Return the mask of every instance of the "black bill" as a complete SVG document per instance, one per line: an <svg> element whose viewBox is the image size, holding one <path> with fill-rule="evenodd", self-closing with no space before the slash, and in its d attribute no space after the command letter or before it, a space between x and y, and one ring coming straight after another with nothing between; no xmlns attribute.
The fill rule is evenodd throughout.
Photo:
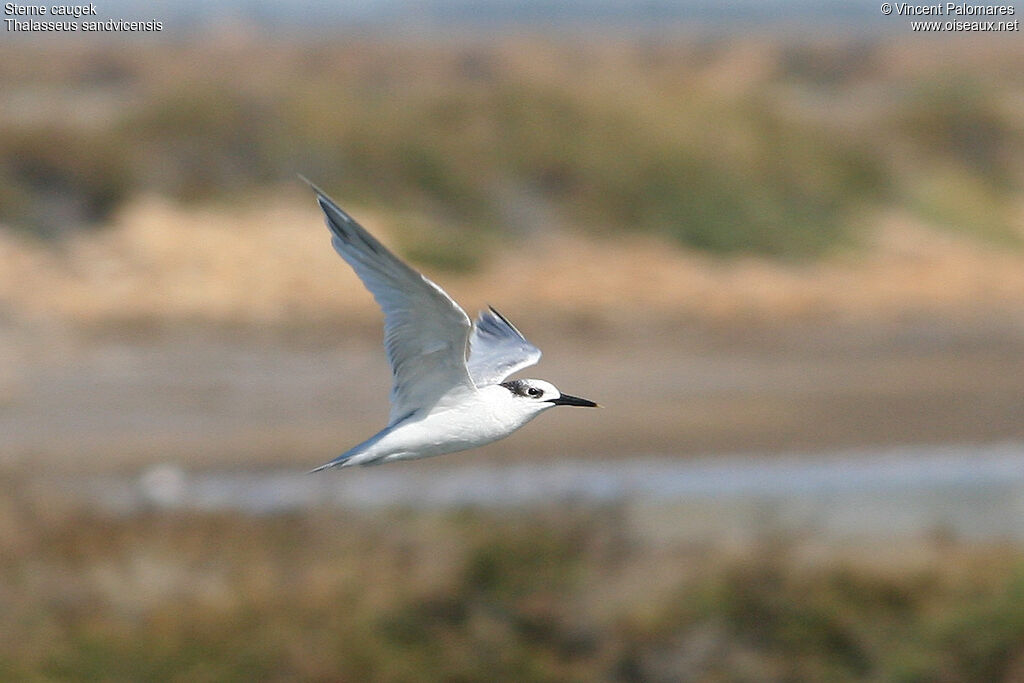
<svg viewBox="0 0 1024 683"><path fill-rule="evenodd" d="M583 407L599 407L598 404L587 399L565 394L561 394L557 399L550 399L550 402L556 405L563 405Z"/></svg>

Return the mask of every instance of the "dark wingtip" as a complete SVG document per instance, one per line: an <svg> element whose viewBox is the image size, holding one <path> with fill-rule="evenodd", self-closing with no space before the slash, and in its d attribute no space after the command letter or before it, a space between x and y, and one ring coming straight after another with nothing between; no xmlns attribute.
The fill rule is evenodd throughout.
<svg viewBox="0 0 1024 683"><path fill-rule="evenodd" d="M312 189L316 193L318 203L325 212L329 207L339 212L346 219L351 220L351 218L342 210L337 205L323 189L301 174L297 174L298 178Z"/></svg>
<svg viewBox="0 0 1024 683"><path fill-rule="evenodd" d="M496 316L516 334L525 341L525 338L521 331L507 318L492 305L488 304L488 309Z"/></svg>
<svg viewBox="0 0 1024 683"><path fill-rule="evenodd" d="M329 219L331 212L336 212L343 220L355 224L355 220L345 211L321 188L301 174L296 174L299 179L310 187L317 194L317 202Z"/></svg>

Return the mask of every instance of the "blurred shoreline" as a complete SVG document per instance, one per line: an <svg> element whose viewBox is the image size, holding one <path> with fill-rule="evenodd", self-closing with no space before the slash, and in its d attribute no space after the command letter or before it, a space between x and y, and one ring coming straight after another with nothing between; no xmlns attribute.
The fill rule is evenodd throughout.
<svg viewBox="0 0 1024 683"><path fill-rule="evenodd" d="M515 436L472 453L447 455L448 464L548 460L562 457L619 458L656 454L677 457L735 453L817 452L838 448L908 444L972 444L1024 439L1020 400L1023 393L1024 319L984 315L956 318L926 318L869 324L826 321L732 326L696 324L682 328L662 322L607 325L530 316L515 321L547 354L539 367L524 374L546 377L573 392L595 396L605 407L599 419L567 409L538 420ZM7 327L0 336L6 355L15 360L0 377L0 446L5 466L65 471L133 470L166 460L193 469L289 467L304 471L378 429L387 411L388 372L379 341L379 324L278 327L259 325L212 326L166 322L159 326L75 326Z"/></svg>
<svg viewBox="0 0 1024 683"><path fill-rule="evenodd" d="M1024 500L1024 442L986 445L864 448L801 455L783 454L767 459L758 454L684 459L639 455L619 460L564 458L532 462L407 465L378 470L357 469L310 476L287 469L194 471L182 464L159 463L136 475L25 475L19 489L41 501L56 496L65 505L100 515L131 516L158 511L165 514L240 514L259 517L324 511L350 513L410 511L421 515L461 509L516 514L539 508L617 509L630 519L635 534L654 541L712 545L726 537L736 545L753 546L772 538L812 538L837 550L865 542L933 540L938 533L959 543L1024 543L1024 523L1016 513Z"/></svg>

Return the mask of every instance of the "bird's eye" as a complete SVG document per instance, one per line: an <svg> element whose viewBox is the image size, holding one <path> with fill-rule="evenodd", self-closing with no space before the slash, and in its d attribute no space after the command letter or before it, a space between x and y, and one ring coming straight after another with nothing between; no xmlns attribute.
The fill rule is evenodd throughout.
<svg viewBox="0 0 1024 683"><path fill-rule="evenodd" d="M534 398L538 398L543 395L543 391L536 387L530 387L527 391L528 396Z"/></svg>

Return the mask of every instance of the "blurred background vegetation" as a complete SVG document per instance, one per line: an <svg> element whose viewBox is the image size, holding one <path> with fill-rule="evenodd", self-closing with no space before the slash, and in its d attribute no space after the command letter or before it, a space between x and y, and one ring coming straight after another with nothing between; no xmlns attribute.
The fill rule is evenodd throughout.
<svg viewBox="0 0 1024 683"><path fill-rule="evenodd" d="M813 257L842 245L856 245L879 207L898 209L930 225L1012 245L1019 241L1019 206L1024 180L1024 115L1016 99L1024 85L1016 43L996 39L980 54L964 54L955 42L921 46L908 58L897 39L615 38L581 35L556 40L539 35L450 41L425 39L239 42L227 45L138 43L59 50L30 45L6 46L0 76L7 89L0 146L0 222L45 236L103 224L124 199L145 191L195 203L293 182L299 172L361 204L386 206L430 217L431 239L418 235L414 219L405 236L411 254L445 269L470 267L502 238L556 224L598 233L633 231L665 235L682 245L719 254L756 253L789 259Z"/></svg>
<svg viewBox="0 0 1024 683"><path fill-rule="evenodd" d="M728 554L680 543L637 543L627 519L615 507L566 509L563 505L511 515L477 510L336 515L326 510L270 517L162 512L112 518L58 505L60 512L20 519L0 536L0 585L8 587L0 622L6 635L0 650L0 675L11 680L120 680L637 681L730 680L1014 681L1024 669L1020 640L1024 622L1024 564L1016 550L998 545L964 548L954 544L892 548L884 562L852 550L843 558L815 559L780 538Z"/></svg>

